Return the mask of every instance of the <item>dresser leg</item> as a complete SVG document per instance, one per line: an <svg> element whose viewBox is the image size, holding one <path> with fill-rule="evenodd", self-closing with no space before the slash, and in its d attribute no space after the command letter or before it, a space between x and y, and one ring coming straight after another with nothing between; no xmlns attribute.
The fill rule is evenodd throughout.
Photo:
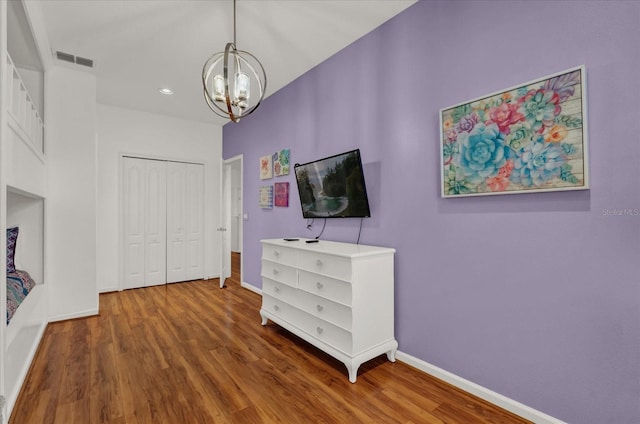
<svg viewBox="0 0 640 424"><path fill-rule="evenodd" d="M357 372L360 365L359 363L354 363L350 364L344 363L347 367L349 376L349 380L351 383L355 383L357 379Z"/></svg>
<svg viewBox="0 0 640 424"><path fill-rule="evenodd" d="M394 341L394 345L391 350L387 352L387 357L390 362L395 362L396 360L396 354L398 346L398 345L397 341Z"/></svg>
<svg viewBox="0 0 640 424"><path fill-rule="evenodd" d="M265 326L267 324L268 320L267 316L264 315L261 309L260 311L260 315L262 319L261 324L263 326Z"/></svg>

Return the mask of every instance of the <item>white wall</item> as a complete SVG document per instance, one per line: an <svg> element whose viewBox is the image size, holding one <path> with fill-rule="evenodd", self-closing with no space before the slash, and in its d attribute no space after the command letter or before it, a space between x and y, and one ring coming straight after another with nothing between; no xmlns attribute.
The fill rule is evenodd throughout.
<svg viewBox="0 0 640 424"><path fill-rule="evenodd" d="M199 122L98 104L97 108L98 146L98 202L97 219L99 223L97 237L97 285L100 292L112 291L121 289L120 202L120 190L121 174L120 161L123 154L142 157L177 160L204 164L205 194L205 277L210 278L219 276L220 235L215 229L220 226L220 180L222 149L222 126Z"/></svg>
<svg viewBox="0 0 640 424"><path fill-rule="evenodd" d="M53 321L98 313L98 296L96 282L96 78L93 74L60 67L55 67L46 73L46 110L48 124L46 128L48 173L46 225L46 254L45 279L48 286L49 319Z"/></svg>

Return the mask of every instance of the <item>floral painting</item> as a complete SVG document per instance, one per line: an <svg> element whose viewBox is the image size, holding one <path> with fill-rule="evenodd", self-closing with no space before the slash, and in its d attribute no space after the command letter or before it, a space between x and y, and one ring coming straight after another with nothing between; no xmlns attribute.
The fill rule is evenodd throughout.
<svg viewBox="0 0 640 424"><path fill-rule="evenodd" d="M269 208L269 209L273 207L273 186L269 185L270 186L261 186L259 190L259 204L260 208Z"/></svg>
<svg viewBox="0 0 640 424"><path fill-rule="evenodd" d="M283 149L273 154L273 168L275 176L279 176L288 175L290 171L290 149Z"/></svg>
<svg viewBox="0 0 640 424"><path fill-rule="evenodd" d="M289 182L284 182L280 183L274 183L274 205L277 207L288 207L289 205L288 200L289 202Z"/></svg>
<svg viewBox="0 0 640 424"><path fill-rule="evenodd" d="M272 158L271 154L266 156L260 157L260 179L268 179L272 178L273 174Z"/></svg>
<svg viewBox="0 0 640 424"><path fill-rule="evenodd" d="M530 83L476 100L441 110L441 157L442 197L448 197L584 189L588 189L584 67L579 67Z"/></svg>

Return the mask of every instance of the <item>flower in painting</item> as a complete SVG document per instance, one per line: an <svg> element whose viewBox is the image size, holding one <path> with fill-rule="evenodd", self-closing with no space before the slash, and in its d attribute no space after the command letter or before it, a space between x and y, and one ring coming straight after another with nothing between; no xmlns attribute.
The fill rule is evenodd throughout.
<svg viewBox="0 0 640 424"><path fill-rule="evenodd" d="M494 192L505 191L509 185L510 182L508 178L501 177L497 176L486 179L486 184L488 189Z"/></svg>
<svg viewBox="0 0 640 424"><path fill-rule="evenodd" d="M546 91L542 89L528 91L526 95L522 96L518 101L519 105L519 112L524 115L525 119L529 122L532 128L535 132L542 133L546 127L554 126L555 118L561 111L559 104L559 95L552 91Z"/></svg>
<svg viewBox="0 0 640 424"><path fill-rule="evenodd" d="M504 166L499 169L497 175L494 177L487 178L486 183L487 187L493 192L500 191L505 191L510 184L509 177L511 176L514 166L514 162L511 160L507 160Z"/></svg>
<svg viewBox="0 0 640 424"><path fill-rule="evenodd" d="M524 143L530 141L532 133L531 129L527 122L518 123L512 126L510 130L510 134L507 135L506 140L506 144L509 145L512 149L517 150L521 148Z"/></svg>
<svg viewBox="0 0 640 424"><path fill-rule="evenodd" d="M280 162L275 162L274 167L274 171L276 175L281 175L281 166Z"/></svg>
<svg viewBox="0 0 640 424"><path fill-rule="evenodd" d="M446 135L447 139L449 142L453 142L457 139L458 133L455 129L451 129L447 131L446 130Z"/></svg>
<svg viewBox="0 0 640 424"><path fill-rule="evenodd" d="M475 192L476 190L469 182L464 179L464 173L462 169L453 165L449 165L448 170L445 170L445 177L444 188L446 194L451 195L467 194Z"/></svg>
<svg viewBox="0 0 640 424"><path fill-rule="evenodd" d="M479 120L478 116L475 112L471 114L466 116L461 117L458 123L458 127L459 131L471 132Z"/></svg>
<svg viewBox="0 0 640 424"><path fill-rule="evenodd" d="M565 139L568 133L567 128L561 125L554 125L549 131L545 138L546 142L554 143L558 143Z"/></svg>
<svg viewBox="0 0 640 424"><path fill-rule="evenodd" d="M577 71L555 77L545 82L542 88L546 91L552 91L558 95L561 103L562 102L570 98L574 94L575 90L574 86L580 82L580 70L575 70Z"/></svg>
<svg viewBox="0 0 640 424"><path fill-rule="evenodd" d="M541 187L550 179L559 177L565 161L562 148L554 143L545 143L541 135L536 141L526 145L519 151L517 152L518 156L514 162L514 167L510 179L512 183L520 184L524 187Z"/></svg>
<svg viewBox="0 0 640 424"><path fill-rule="evenodd" d="M489 113L491 121L497 124L501 132L507 135L510 133L510 126L524 119L524 115L518 112L519 106L516 104L506 103L502 103L498 106L490 108Z"/></svg>
<svg viewBox="0 0 640 424"><path fill-rule="evenodd" d="M446 131L452 129L454 124L453 123L452 119L447 119L443 121L443 129Z"/></svg>
<svg viewBox="0 0 640 424"><path fill-rule="evenodd" d="M458 139L460 146L460 165L463 169L466 175L471 181L482 180L488 177L495 175L500 168L506 163L506 150L504 134L500 132L498 126L494 124L487 125L483 124L478 124L471 133L461 133Z"/></svg>

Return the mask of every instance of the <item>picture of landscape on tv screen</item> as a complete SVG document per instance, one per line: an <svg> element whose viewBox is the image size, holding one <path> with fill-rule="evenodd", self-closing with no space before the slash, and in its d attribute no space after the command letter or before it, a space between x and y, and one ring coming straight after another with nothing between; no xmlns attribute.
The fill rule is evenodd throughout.
<svg viewBox="0 0 640 424"><path fill-rule="evenodd" d="M304 218L355 217L369 217L370 213L362 166L358 149L349 152L301 165L296 165L295 170L299 194Z"/></svg>

